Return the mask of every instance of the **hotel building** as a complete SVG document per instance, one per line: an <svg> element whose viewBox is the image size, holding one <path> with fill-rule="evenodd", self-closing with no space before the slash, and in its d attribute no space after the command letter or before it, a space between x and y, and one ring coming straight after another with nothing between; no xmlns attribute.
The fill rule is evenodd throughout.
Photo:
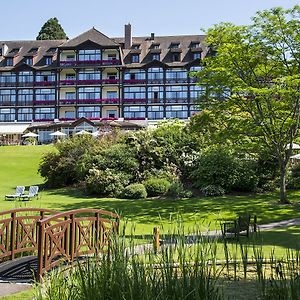
<svg viewBox="0 0 300 300"><path fill-rule="evenodd" d="M201 59L207 54L207 48L204 44L204 36L198 35L166 36L156 36L152 33L149 37L132 37L130 23L125 28L124 38L110 38L94 28L70 40L0 41L0 133L13 140L27 128L34 128L42 142L50 138L48 134L59 128L68 134L77 129L71 124L78 124L79 119L87 125L96 128L101 122L114 120L114 122L133 123L145 126L163 119L176 118L186 120L198 110L193 101L205 90L196 84L196 79L189 76L189 72L199 70Z"/></svg>

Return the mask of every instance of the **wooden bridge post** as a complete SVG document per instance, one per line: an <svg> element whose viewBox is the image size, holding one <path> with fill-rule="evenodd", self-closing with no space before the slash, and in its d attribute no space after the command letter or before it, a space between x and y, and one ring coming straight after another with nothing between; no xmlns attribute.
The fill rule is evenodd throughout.
<svg viewBox="0 0 300 300"><path fill-rule="evenodd" d="M99 213L95 213L96 220L95 225L95 239L94 243L96 252L97 254L99 250L100 251L102 244L101 246L100 231L100 226L99 217Z"/></svg>
<svg viewBox="0 0 300 300"><path fill-rule="evenodd" d="M156 254L159 249L160 245L160 232L158 227L154 227L153 234L153 241L154 253Z"/></svg>
<svg viewBox="0 0 300 300"><path fill-rule="evenodd" d="M11 231L10 244L11 256L11 260L15 259L14 258L15 252L16 234L16 212L12 212L11 215Z"/></svg>
<svg viewBox="0 0 300 300"><path fill-rule="evenodd" d="M74 258L75 244L75 225L74 214L71 214L70 217L71 221L70 226L70 259L72 263Z"/></svg>
<svg viewBox="0 0 300 300"><path fill-rule="evenodd" d="M44 232L44 225L42 225L40 221L37 222L38 226L38 230L39 234L38 241L38 258L37 275L37 279L39 282L43 273L44 261L44 256L47 254L43 252L45 239Z"/></svg>
<svg viewBox="0 0 300 300"><path fill-rule="evenodd" d="M253 227L253 231L256 232L257 232L257 217L258 216L254 215Z"/></svg>

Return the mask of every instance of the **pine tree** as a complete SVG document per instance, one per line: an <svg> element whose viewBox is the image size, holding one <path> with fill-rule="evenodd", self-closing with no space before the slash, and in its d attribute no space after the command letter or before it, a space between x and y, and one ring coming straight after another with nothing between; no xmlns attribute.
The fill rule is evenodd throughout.
<svg viewBox="0 0 300 300"><path fill-rule="evenodd" d="M62 27L59 23L57 18L55 16L54 18L50 18L42 27L36 39L39 40L49 40L64 39L68 39L68 38Z"/></svg>

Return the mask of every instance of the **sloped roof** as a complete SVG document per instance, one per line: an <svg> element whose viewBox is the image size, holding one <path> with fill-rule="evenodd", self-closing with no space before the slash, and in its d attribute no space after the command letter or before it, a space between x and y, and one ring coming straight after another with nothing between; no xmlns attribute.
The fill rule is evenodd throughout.
<svg viewBox="0 0 300 300"><path fill-rule="evenodd" d="M85 32L74 38L69 40L60 46L62 48L75 47L85 42L90 41L97 44L101 46L110 47L115 47L120 45L112 39L111 39L93 27L93 28Z"/></svg>

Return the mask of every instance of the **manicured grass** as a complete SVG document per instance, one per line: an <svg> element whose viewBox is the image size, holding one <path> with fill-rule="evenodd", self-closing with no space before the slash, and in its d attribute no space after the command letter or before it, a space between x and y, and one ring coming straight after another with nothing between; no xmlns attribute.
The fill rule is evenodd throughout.
<svg viewBox="0 0 300 300"><path fill-rule="evenodd" d="M16 185L28 185L41 184L43 180L36 171L42 155L48 151L53 151L53 146L47 146L14 146L0 147L0 209L4 210L19 207L39 207L56 209L60 211L86 207L93 208L102 208L120 213L124 219L136 224L135 234L142 234L151 235L154 226L159 226L166 230L171 226L182 220L186 227L197 225L203 228L214 228L219 226L219 222L225 219L230 219L246 212L257 214L259 224L266 223L293 218L300 217L300 191L293 191L288 194L292 205L280 205L277 200L279 196L275 193L261 195L229 195L221 197L181 199L161 199L157 198L133 200L123 199L88 197L76 188L67 188L47 190L41 190L39 199L28 201L4 201L4 195L13 192ZM294 233L290 232L288 236L293 239L300 230L297 226ZM274 233L268 232L269 237ZM274 231L281 235L280 231Z"/></svg>

